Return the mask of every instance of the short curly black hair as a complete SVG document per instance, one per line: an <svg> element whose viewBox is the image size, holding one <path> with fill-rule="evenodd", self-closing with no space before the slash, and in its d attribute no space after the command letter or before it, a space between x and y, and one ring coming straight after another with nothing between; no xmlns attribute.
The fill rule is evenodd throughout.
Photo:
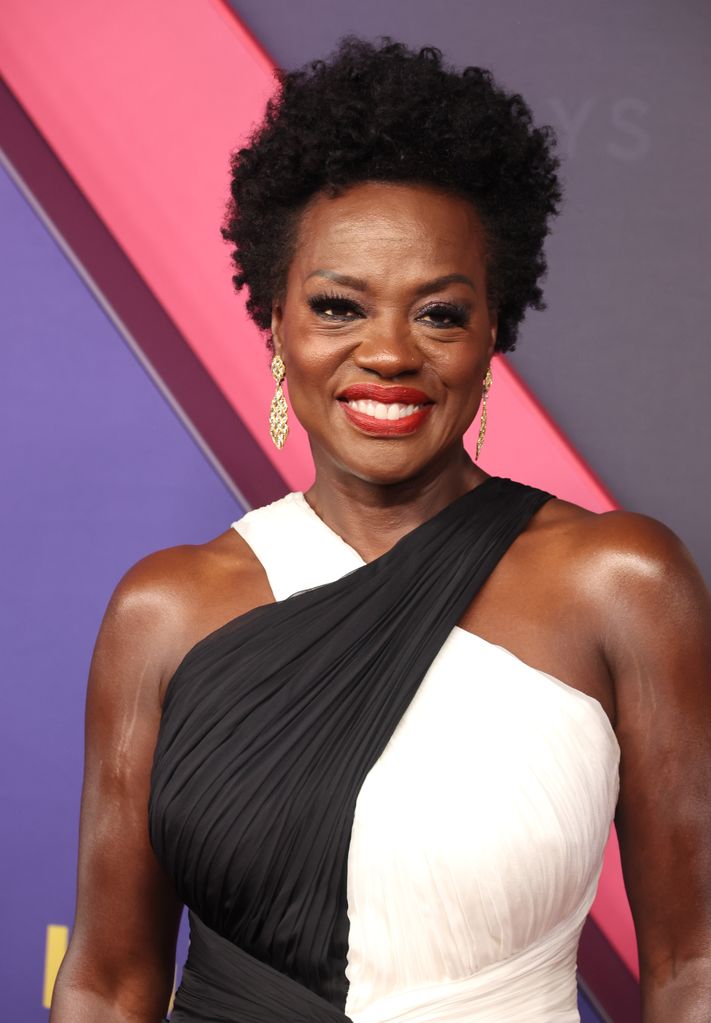
<svg viewBox="0 0 711 1023"><path fill-rule="evenodd" d="M561 199L555 132L548 126L534 127L530 109L519 94L506 92L485 69L469 65L460 72L444 64L439 48L425 47L416 52L384 35L376 44L351 35L342 38L328 60L315 60L296 71L275 70L278 87L247 144L231 154L231 194L220 233L234 248L231 256L237 271L232 279L237 290L248 287L247 311L261 330L270 331L272 302L284 294L301 212L316 193L337 195L350 185L369 180L425 184L470 199L482 220L487 240L488 302L498 317L496 352L513 351L526 307L545 308L540 283L547 269L543 243Z"/></svg>

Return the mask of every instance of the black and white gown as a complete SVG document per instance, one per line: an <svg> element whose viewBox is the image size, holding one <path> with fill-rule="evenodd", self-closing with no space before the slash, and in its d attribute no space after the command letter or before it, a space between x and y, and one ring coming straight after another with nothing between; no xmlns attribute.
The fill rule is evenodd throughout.
<svg viewBox="0 0 711 1023"><path fill-rule="evenodd" d="M620 749L601 703L456 624L462 610L539 506L553 495L500 477L491 477L480 486L366 568L358 553L324 523L297 491L232 523L262 564L277 603L231 621L191 649L168 687L153 772L149 821L153 846L190 910L191 947L173 1012L174 1021L421 1023L577 1023L576 958L580 932L594 897L618 794ZM461 511L446 541L436 528L456 505ZM356 602L343 606L362 582L368 586Z"/></svg>

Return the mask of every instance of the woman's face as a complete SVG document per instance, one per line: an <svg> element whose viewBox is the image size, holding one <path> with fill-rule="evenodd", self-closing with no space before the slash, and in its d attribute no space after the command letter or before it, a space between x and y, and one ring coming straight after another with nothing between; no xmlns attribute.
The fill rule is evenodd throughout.
<svg viewBox="0 0 711 1023"><path fill-rule="evenodd" d="M462 437L474 418L481 399L483 380L494 350L496 327L486 301L485 239L479 216L469 201L419 185L369 182L353 186L340 197L317 196L302 215L284 299L273 306L272 328L276 350L285 363L290 406L309 435L317 468L332 467L372 483L401 483L460 455Z"/></svg>

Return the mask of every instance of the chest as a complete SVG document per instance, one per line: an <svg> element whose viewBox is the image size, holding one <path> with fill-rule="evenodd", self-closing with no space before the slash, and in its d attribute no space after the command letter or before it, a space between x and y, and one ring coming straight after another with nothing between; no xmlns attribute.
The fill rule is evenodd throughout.
<svg viewBox="0 0 711 1023"><path fill-rule="evenodd" d="M460 627L508 650L525 663L551 675L599 702L614 728L615 718L614 685L600 648L596 621L582 577L562 552L552 551L547 558L529 542L513 548L484 585L459 621Z"/></svg>

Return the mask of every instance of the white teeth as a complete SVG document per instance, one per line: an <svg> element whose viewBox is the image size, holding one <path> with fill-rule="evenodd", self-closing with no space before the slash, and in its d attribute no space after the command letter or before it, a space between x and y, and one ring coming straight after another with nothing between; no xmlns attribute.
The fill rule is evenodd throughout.
<svg viewBox="0 0 711 1023"><path fill-rule="evenodd" d="M404 418L411 415L416 411L423 407L422 405L406 405L399 403L385 403L369 400L358 400L356 401L347 401L349 407L361 413L380 420L396 420Z"/></svg>

